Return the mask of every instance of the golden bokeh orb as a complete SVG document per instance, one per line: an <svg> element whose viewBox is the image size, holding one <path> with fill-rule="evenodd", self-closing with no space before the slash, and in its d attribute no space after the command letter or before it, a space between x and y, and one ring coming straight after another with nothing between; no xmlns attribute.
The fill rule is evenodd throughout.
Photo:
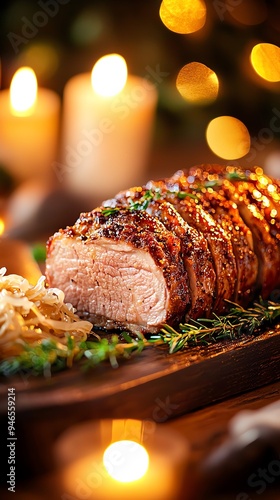
<svg viewBox="0 0 280 500"><path fill-rule="evenodd" d="M179 34L188 34L193 33L201 29L205 25L207 11L205 3L203 0L163 0L160 6L160 12L159 10L160 17L164 25L170 30Z"/></svg>
<svg viewBox="0 0 280 500"><path fill-rule="evenodd" d="M219 157L228 160L235 160L243 157L250 151L250 136L247 128L241 121L234 117L230 116L219 116L212 120L209 124L206 131L206 136L207 142L211 150Z"/></svg>
<svg viewBox="0 0 280 500"><path fill-rule="evenodd" d="M274 44L266 43L259 43L253 47L250 58L252 66L257 74L264 79L270 82L280 82L280 48Z"/></svg>
<svg viewBox="0 0 280 500"><path fill-rule="evenodd" d="M178 91L187 102L194 104L208 104L216 100L219 89L219 81L215 72L204 64L197 62L192 62L185 65L179 72L176 81L176 86Z"/></svg>

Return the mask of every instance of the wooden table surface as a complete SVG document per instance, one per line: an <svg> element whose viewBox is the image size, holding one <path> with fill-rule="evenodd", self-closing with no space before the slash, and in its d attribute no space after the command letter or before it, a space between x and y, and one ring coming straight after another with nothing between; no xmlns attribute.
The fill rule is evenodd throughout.
<svg viewBox="0 0 280 500"><path fill-rule="evenodd" d="M239 484L239 478L235 476L229 478L226 489L221 492L215 490L221 478L206 478L206 482L198 473L201 465L206 457L226 439L229 420L239 411L246 409L256 410L270 403L280 400L280 380L269 385L200 409L189 413L181 417L169 420L158 425L167 432L175 431L188 441L190 449L188 464L181 489L181 494L167 500L177 500L181 499L192 500L202 499L207 500L249 500L259 498L267 500L280 500L280 486L279 475L272 484L268 485L262 495L258 495L255 488L249 487L246 481ZM63 498L64 491L61 485L58 471L48 474L38 475L17 482L15 498L21 500L45 500L49 499L56 500ZM10 497L5 486L0 487L0 498L4 500ZM37 443L32 441L32 436L30 436L30 447L34 449L34 454L38 453ZM17 471L21 468L21 463L17 463ZM255 464L253 471L258 469ZM203 483L203 489L199 490Z"/></svg>

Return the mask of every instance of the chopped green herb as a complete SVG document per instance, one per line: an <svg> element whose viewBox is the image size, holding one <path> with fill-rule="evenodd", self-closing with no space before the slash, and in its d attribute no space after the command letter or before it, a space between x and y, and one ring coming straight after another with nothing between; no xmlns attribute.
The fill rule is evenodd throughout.
<svg viewBox="0 0 280 500"><path fill-rule="evenodd" d="M194 194L184 191L180 191L176 193L178 198L181 199L186 199L188 197L194 199L194 200L198 200L197 196Z"/></svg>
<svg viewBox="0 0 280 500"><path fill-rule="evenodd" d="M39 244L35 244L32 248L32 254L34 259L38 262L44 262L46 258L46 245L41 244L37 243Z"/></svg>

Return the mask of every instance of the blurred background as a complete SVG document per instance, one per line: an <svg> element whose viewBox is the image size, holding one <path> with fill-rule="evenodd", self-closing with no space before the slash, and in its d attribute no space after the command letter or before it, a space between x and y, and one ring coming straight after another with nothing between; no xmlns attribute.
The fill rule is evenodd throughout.
<svg viewBox="0 0 280 500"><path fill-rule="evenodd" d="M239 162L246 167L258 164L276 177L280 170L280 82L268 82L255 72L250 62L250 53L254 45L261 42L280 45L280 2L259 0L206 0L207 15L205 25L196 32L188 34L176 33L164 25L159 14L161 0L91 0L63 0L21 1L1 1L0 31L1 35L1 89L7 89L16 70L22 66L31 66L36 73L39 86L53 89L63 100L63 92L66 84L71 77L91 70L95 62L102 56L109 53L120 53L126 60L129 74L144 77L152 73L158 94L158 99L149 151L142 171L135 174L135 183L170 174L178 169L205 162L226 162L211 151L205 135L208 124L215 117L229 115L241 120L247 128L251 137L251 150ZM218 97L213 102L193 103L183 98L176 87L177 76L183 66L194 61L203 63L216 73L219 83ZM79 210L88 209L101 201L102 193L73 207L71 195L63 190L62 184L53 179L67 207L68 220L69 224ZM18 183L5 176L6 171L4 163L2 167L2 191L18 189ZM37 14L42 10L47 12L47 22ZM65 220L62 213L59 223L64 224ZM41 201L47 197L44 188ZM280 57L271 64L279 65ZM69 212L69 198L72 207ZM275 126L271 127L272 119Z"/></svg>

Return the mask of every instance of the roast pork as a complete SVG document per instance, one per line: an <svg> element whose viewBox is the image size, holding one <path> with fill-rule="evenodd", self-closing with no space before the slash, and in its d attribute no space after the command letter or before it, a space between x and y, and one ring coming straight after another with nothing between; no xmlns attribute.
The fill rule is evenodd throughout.
<svg viewBox="0 0 280 500"><path fill-rule="evenodd" d="M108 329L125 329L134 332L157 332L165 323L176 325L182 321L226 313L229 300L245 306L260 295L267 299L275 289L280 288L280 187L278 182L265 175L259 167L252 171L230 166L202 165L177 172L169 178L157 181L149 181L145 186L135 187L117 194L113 199L105 201L102 206L88 213L81 214L74 226L62 229L49 239L47 246L46 274L49 285L64 290L66 301L72 303L79 313L88 316L96 326Z"/></svg>

